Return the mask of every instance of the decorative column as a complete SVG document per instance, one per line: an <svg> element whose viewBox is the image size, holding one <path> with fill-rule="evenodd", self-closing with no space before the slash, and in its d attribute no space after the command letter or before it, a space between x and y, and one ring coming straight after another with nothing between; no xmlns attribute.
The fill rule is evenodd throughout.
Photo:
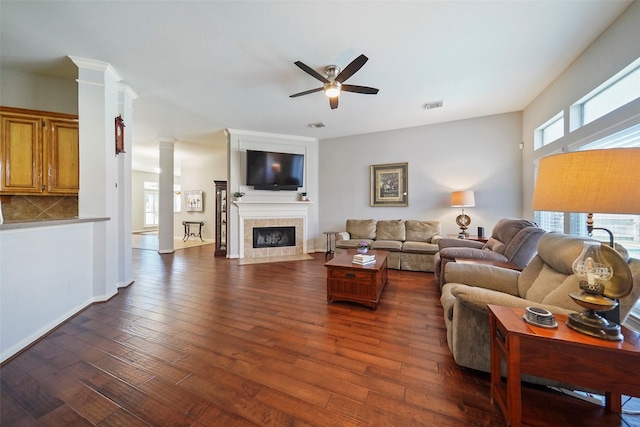
<svg viewBox="0 0 640 427"><path fill-rule="evenodd" d="M125 125L124 140L125 152L118 155L118 216L120 220L118 226L118 287L124 287L129 285L133 282L132 269L132 248L131 244L132 226L132 137L134 125L132 103L138 96L127 84L118 84L118 111L122 116Z"/></svg>
<svg viewBox="0 0 640 427"><path fill-rule="evenodd" d="M93 286L93 295L108 298L117 293L119 268L118 247L118 237L120 217L118 202L118 162L115 152L115 119L118 114L118 97L117 82L123 79L109 63L75 57L69 57L78 68L78 92L80 189L78 196L78 211L80 217L107 217L109 221L99 222L94 225Z"/></svg>
<svg viewBox="0 0 640 427"><path fill-rule="evenodd" d="M174 151L175 139L169 138L161 138L159 141L159 166L161 170L159 176L159 230L158 234L159 244L159 254L174 253L174 227L173 198L174 176Z"/></svg>

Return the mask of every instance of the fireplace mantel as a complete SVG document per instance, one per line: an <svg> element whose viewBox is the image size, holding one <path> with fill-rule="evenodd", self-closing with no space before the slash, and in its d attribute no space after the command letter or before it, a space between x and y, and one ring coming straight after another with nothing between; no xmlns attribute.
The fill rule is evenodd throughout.
<svg viewBox="0 0 640 427"><path fill-rule="evenodd" d="M239 258L245 258L245 253L248 252L250 257L262 256L260 251L250 250L250 230L245 229L245 224L248 220L252 224L257 220L263 220L267 221L263 225L289 225L281 221L297 219L302 219L301 247L296 250L307 254L308 222L309 209L312 203L308 201L247 201L241 200L232 202L238 208L239 226Z"/></svg>
<svg viewBox="0 0 640 427"><path fill-rule="evenodd" d="M248 207L252 205L301 205L299 206L314 204L310 201L252 201L238 200L231 203L236 204L240 210L242 206L243 207Z"/></svg>

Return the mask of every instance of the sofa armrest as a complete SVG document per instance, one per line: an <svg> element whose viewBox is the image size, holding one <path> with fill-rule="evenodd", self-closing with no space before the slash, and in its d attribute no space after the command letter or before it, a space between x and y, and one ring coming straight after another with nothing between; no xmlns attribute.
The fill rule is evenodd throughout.
<svg viewBox="0 0 640 427"><path fill-rule="evenodd" d="M336 234L335 239L336 242L343 240L350 240L350 235L348 232L344 231Z"/></svg>
<svg viewBox="0 0 640 427"><path fill-rule="evenodd" d="M449 287L448 292L459 302L473 309L488 313L488 305L490 304L518 308L524 308L529 306L533 306L546 309L557 314L566 314L575 313L575 311L552 305L533 302L529 300L497 291L453 283L449 283L444 286Z"/></svg>
<svg viewBox="0 0 640 427"><path fill-rule="evenodd" d="M480 288L488 289L519 297L518 286L519 271L501 268L489 265L475 264L447 263L445 267L445 283L458 283Z"/></svg>
<svg viewBox="0 0 640 427"><path fill-rule="evenodd" d="M435 244L439 244L439 241L443 239L445 239L440 235L436 235L434 236L433 236L430 243Z"/></svg>
<svg viewBox="0 0 640 427"><path fill-rule="evenodd" d="M484 243L473 240L460 239L450 238L442 238L437 241L440 249L452 247L461 248L472 248L481 249L484 247Z"/></svg>

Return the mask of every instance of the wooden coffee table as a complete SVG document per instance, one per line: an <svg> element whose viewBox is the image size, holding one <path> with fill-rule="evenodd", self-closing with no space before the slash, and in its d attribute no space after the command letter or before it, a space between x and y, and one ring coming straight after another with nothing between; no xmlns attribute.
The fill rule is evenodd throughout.
<svg viewBox="0 0 640 427"><path fill-rule="evenodd" d="M377 250L368 252L376 255L376 263L368 266L364 266L352 263L353 256L357 253L356 250L347 250L346 253L337 254L333 259L325 263L327 270L327 302L348 301L358 303L376 309L383 289L388 280L387 269L387 259L388 251Z"/></svg>

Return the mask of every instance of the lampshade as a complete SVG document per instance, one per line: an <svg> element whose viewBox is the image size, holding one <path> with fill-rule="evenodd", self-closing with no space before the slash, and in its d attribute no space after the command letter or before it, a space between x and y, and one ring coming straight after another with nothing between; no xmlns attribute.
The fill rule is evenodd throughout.
<svg viewBox="0 0 640 427"><path fill-rule="evenodd" d="M545 157L540 159L531 206L532 210L589 213L640 214L640 148L620 148L571 152Z"/></svg>
<svg viewBox="0 0 640 427"><path fill-rule="evenodd" d="M451 207L475 207L475 202L474 191L455 191L457 192L452 192L451 197Z"/></svg>

